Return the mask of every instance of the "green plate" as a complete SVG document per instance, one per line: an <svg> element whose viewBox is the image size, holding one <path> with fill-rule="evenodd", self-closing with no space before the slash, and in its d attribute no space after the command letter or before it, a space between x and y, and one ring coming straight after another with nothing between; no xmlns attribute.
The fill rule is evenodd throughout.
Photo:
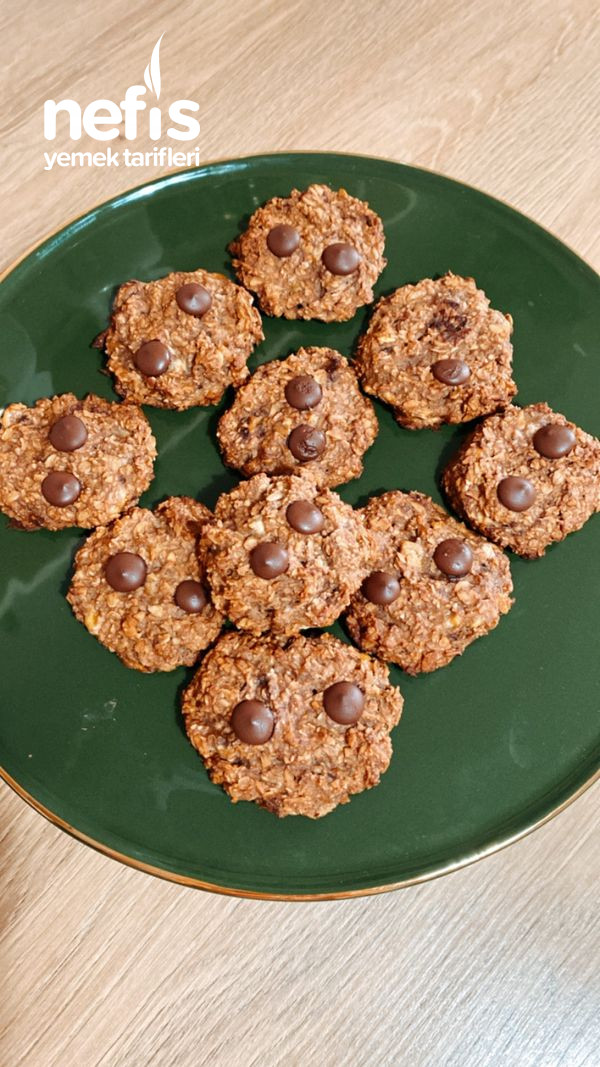
<svg viewBox="0 0 600 1067"><path fill-rule="evenodd" d="M176 880L239 894L309 898L376 891L453 870L523 835L584 790L599 766L600 659L597 654L598 520L533 562L511 558L517 603L493 634L473 644L459 660L432 675L413 678L391 671L405 698L405 714L393 735L394 759L381 784L319 821L277 818L251 804L233 805L210 780L185 737L178 714L178 696L191 672L149 677L127 669L76 622L63 596L81 531L23 533L4 526L0 531L3 697L0 718L0 757L7 780L39 810L86 841L132 864ZM534 223L493 198L434 174L381 160L343 155L299 153L242 159L175 174L117 197L62 229L16 266L0 287L1 395L4 403L69 391L114 397L91 339L105 326L115 286L131 277L147 279L200 266L230 273L226 246L250 212L264 200L319 180L343 187L369 203L384 218L389 262L376 293L450 270L475 277L497 307L514 315L515 372L521 404L544 400L592 433L600 432L598 345L600 334L600 280L580 259ZM168 494L194 494L209 505L238 479L221 464L215 441L216 408L177 413L149 408L147 412L159 444L156 477L141 503L151 506ZM438 476L465 429L411 432L400 429L379 404L380 435L367 456L364 476L340 490L347 502L362 502L369 493L394 487L421 490L440 500ZM251 366L289 353L302 344L330 345L349 355L367 318L363 311L347 324L265 321L266 339L251 360Z"/></svg>

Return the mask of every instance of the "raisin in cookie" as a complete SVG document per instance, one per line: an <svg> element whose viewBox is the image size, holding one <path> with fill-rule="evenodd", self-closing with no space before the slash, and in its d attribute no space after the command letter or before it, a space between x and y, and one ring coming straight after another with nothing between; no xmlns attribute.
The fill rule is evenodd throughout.
<svg viewBox="0 0 600 1067"><path fill-rule="evenodd" d="M424 494L392 491L371 499L364 510L365 524L377 540L378 550L375 567L354 596L346 617L349 633L360 648L399 665L410 675L434 670L447 664L474 640L492 630L511 606L512 584L508 559L500 549L465 528Z"/></svg>
<svg viewBox="0 0 600 1067"><path fill-rule="evenodd" d="M506 407L517 390L512 377L511 317L489 307L489 300L472 279L449 274L436 280L426 279L415 285L405 285L378 302L367 329L359 342L356 359L356 367L364 389L392 406L396 420L407 429L437 427L444 423L460 423Z"/></svg>
<svg viewBox="0 0 600 1067"><path fill-rule="evenodd" d="M389 683L387 667L328 634L317 638L296 637L284 642L237 633L226 633L208 654L183 696L182 709L188 737L203 759L212 781L223 786L232 801L251 800L280 816L297 815L318 818L350 800L350 796L377 785L390 762L392 748L389 733L400 719L403 703L401 693Z"/></svg>
<svg viewBox="0 0 600 1067"><path fill-rule="evenodd" d="M522 408L511 406L503 413L484 420L470 435L444 472L443 487L452 506L471 526L493 541L529 559L542 556L549 544L563 539L570 533L581 528L591 515L600 508L600 442L542 403Z"/></svg>
<svg viewBox="0 0 600 1067"><path fill-rule="evenodd" d="M303 348L283 361L273 361L261 366L237 392L233 405L221 418L217 434L225 462L248 476L260 472L271 474L292 473L300 468L307 470L319 484L334 486L348 481L362 474L362 456L377 436L378 424L371 402L360 392L353 369L342 355L330 348Z"/></svg>
<svg viewBox="0 0 600 1067"><path fill-rule="evenodd" d="M220 497L216 505L214 522L206 527L201 538L200 549L215 606L241 629L257 634L269 631L278 635L292 635L304 628L329 625L335 621L368 571L374 544L366 530L361 516L329 489L320 489L308 475L270 477L260 473Z"/></svg>
<svg viewBox="0 0 600 1067"><path fill-rule="evenodd" d="M294 189L288 198L274 198L254 212L245 231L231 246L234 267L242 284L255 293L262 311L269 315L291 319L319 319L325 321L343 321L351 318L358 308L373 301L373 286L386 264L383 254L384 236L382 222L368 204L350 195L343 188L335 191L325 185L315 184L302 191Z"/></svg>
<svg viewBox="0 0 600 1067"><path fill-rule="evenodd" d="M120 287L114 301L110 326L95 342L97 347L104 347L108 356L108 369L115 378L115 388L119 394L138 403L179 410L217 403L228 385L240 385L249 374L246 363L253 349L263 338L261 319L249 293L220 274L197 270L192 272L177 272L151 282L129 281Z"/></svg>
<svg viewBox="0 0 600 1067"><path fill-rule="evenodd" d="M0 420L0 508L20 527L27 530L43 528L54 530L75 526L90 528L109 522L136 502L152 481L156 447L149 423L140 408L130 403L113 403L90 394L82 400L68 393L38 400L31 408L19 403L8 405Z"/></svg>
<svg viewBox="0 0 600 1067"><path fill-rule="evenodd" d="M193 665L200 652L215 640L221 630L223 619L211 603L196 550L199 533L212 518L210 511L202 504L186 497L172 497L159 504L154 511L136 507L107 527L98 528L77 552L73 577L67 597L75 615L100 642L119 656L126 666L145 672L169 671L180 665Z"/></svg>

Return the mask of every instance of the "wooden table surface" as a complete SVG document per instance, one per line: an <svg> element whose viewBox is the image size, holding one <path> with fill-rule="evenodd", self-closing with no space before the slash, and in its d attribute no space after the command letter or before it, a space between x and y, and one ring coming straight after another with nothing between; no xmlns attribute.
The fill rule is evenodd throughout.
<svg viewBox="0 0 600 1067"><path fill-rule="evenodd" d="M450 877L392 894L332 903L291 904L230 899L183 888L121 866L60 833L4 787L2 791L0 925L2 974L0 1060L3 1067L146 1067L211 1067L385 1065L558 1067L600 1064L599 908L600 841L594 833L598 794L593 789L546 827L509 849ZM205 160L279 149L327 149L379 155L441 171L505 199L550 229L597 267L600 259L600 187L593 149L600 141L596 64L600 31L594 0L479 0L358 3L354 0L224 0L182 4L168 0L32 0L28 5L2 4L0 45L3 55L3 260L7 264L65 220L127 187L157 175L154 169L43 169L42 105L45 98L121 99L127 85L140 81L155 41L164 32L161 56L165 98L187 97L201 102L200 153Z"/></svg>

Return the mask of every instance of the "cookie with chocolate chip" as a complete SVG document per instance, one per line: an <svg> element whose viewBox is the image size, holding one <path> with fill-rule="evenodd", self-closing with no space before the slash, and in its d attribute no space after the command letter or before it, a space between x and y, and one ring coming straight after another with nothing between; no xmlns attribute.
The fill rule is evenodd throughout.
<svg viewBox="0 0 600 1067"><path fill-rule="evenodd" d="M356 358L356 368L364 389L390 405L399 424L410 429L435 428L444 423L459 423L506 408L517 391L512 375L512 317L490 307L489 299L473 280L449 273L437 280L425 279L414 285L403 286L378 302L366 331L359 340Z"/></svg>
<svg viewBox="0 0 600 1067"><path fill-rule="evenodd" d="M493 541L527 558L541 557L549 545L580 529L595 511L600 510L600 442L542 402L521 408L512 405L503 413L484 420L467 439L444 471L443 487L453 508L474 528Z"/></svg>
<svg viewBox="0 0 600 1067"><path fill-rule="evenodd" d="M301 468L307 470L319 484L333 486L349 481L362 473L362 456L377 436L378 424L371 402L360 392L354 371L348 361L334 349L313 347L300 350L284 360L275 360L260 366L237 392L233 405L220 419L217 434L225 462L248 476L261 472L272 474L293 473Z"/></svg>
<svg viewBox="0 0 600 1067"><path fill-rule="evenodd" d="M368 571L374 545L360 515L329 489L319 488L308 474L272 477L260 473L221 496L216 504L214 521L204 529L200 549L215 606L241 629L257 634L269 631L277 635L292 635L305 628L327 626L335 621Z"/></svg>
<svg viewBox="0 0 600 1067"><path fill-rule="evenodd" d="M477 638L491 631L511 606L512 583L508 559L500 549L463 526L425 495L415 492L390 491L371 499L363 510L365 525L377 542L377 552L373 568L353 597L345 618L349 633L362 650L399 665L409 674L432 671L447 664Z"/></svg>
<svg viewBox="0 0 600 1067"><path fill-rule="evenodd" d="M314 184L302 191L294 189L287 198L273 198L253 213L245 231L231 246L233 265L242 284L256 294L261 310L268 315L293 319L319 319L325 321L343 321L351 318L358 308L373 301L373 287L386 264L384 256L384 234L381 219L367 204L341 189L335 191L326 185Z"/></svg>
<svg viewBox="0 0 600 1067"><path fill-rule="evenodd" d="M247 361L254 348L263 338L261 319L250 294L220 274L199 269L192 272L175 272L155 281L143 282L135 279L120 286L115 298L109 328L96 339L95 346L106 349L108 369L115 379L115 388L120 395L141 404L178 410L217 403L228 385L240 385L248 375Z"/></svg>
<svg viewBox="0 0 600 1067"><path fill-rule="evenodd" d="M390 732L400 719L403 703L400 691L389 683L387 667L328 634L315 638L297 637L284 641L231 632L223 635L207 656L183 695L182 708L187 736L200 755L213 782L222 786L233 801L253 801L279 816L298 815L316 818L323 816L355 794L377 785L389 764L392 752Z"/></svg>
<svg viewBox="0 0 600 1067"><path fill-rule="evenodd" d="M221 630L223 619L212 603L197 552L197 543L200 533L212 519L211 513L204 505L190 498L172 496L152 510L135 508L108 526L97 529L77 552L73 575L67 598L77 619L109 650L116 653L126 666L145 672L169 671L180 665L192 666L201 651L213 642Z"/></svg>
<svg viewBox="0 0 600 1067"><path fill-rule="evenodd" d="M91 394L82 400L68 393L39 400L31 407L19 403L9 404L0 421L0 509L11 518L15 526L28 530L43 528L54 530L75 526L90 528L107 523L137 502L152 480L156 446L148 421L139 407L131 403L113 403Z"/></svg>

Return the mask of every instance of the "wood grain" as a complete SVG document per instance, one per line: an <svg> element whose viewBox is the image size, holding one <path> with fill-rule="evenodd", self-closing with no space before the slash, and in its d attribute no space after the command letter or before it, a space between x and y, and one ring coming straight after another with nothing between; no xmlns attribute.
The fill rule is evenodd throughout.
<svg viewBox="0 0 600 1067"><path fill-rule="evenodd" d="M331 903L298 905L227 899L164 883L116 864L61 834L6 789L2 790L0 928L1 947L0 1062L4 1067L147 1067L259 1067L364 1067L405 1064L415 1067L599 1067L600 1017L598 874L597 790L587 794L555 821L517 845L454 876L392 895ZM27 5L5 4L1 10L3 190L2 259L6 264L69 217L156 173L149 170L43 170L42 104L45 98L120 99L127 85L140 80L155 40L165 31L161 54L164 92L201 101L201 154L206 159L285 149L325 149L381 155L442 171L506 199L548 227L594 264L600 263L600 178L593 151L600 141L600 115L596 69L600 24L593 0L466 1L448 6L429 0L403 5L387 0L371 6L348 0L235 0L183 5L172 0L34 1Z"/></svg>

